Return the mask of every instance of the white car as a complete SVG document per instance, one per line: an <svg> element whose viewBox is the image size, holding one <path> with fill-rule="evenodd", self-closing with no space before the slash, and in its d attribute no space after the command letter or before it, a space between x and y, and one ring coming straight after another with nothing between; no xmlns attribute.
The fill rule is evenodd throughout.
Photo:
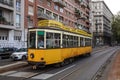
<svg viewBox="0 0 120 80"><path fill-rule="evenodd" d="M10 57L12 58L10 59L17 60L26 60L27 58L27 49L25 48L21 48L16 51L17 52L12 53Z"/></svg>

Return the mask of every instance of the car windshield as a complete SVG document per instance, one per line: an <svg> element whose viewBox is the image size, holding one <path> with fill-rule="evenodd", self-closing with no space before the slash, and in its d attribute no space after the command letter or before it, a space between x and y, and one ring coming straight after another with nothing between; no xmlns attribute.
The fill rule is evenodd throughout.
<svg viewBox="0 0 120 80"><path fill-rule="evenodd" d="M26 52L28 50L25 48L21 48L16 51L17 52Z"/></svg>

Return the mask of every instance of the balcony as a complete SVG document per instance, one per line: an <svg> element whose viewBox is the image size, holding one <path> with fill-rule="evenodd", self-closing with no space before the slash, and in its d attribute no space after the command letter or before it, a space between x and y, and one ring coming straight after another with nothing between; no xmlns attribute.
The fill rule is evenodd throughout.
<svg viewBox="0 0 120 80"><path fill-rule="evenodd" d="M87 17L84 15L80 15L82 16L78 19L81 19L85 21L86 19L87 21Z"/></svg>
<svg viewBox="0 0 120 80"><path fill-rule="evenodd" d="M60 0L53 0L53 2L62 7L65 7L66 6L64 1Z"/></svg>
<svg viewBox="0 0 120 80"><path fill-rule="evenodd" d="M3 17L0 17L0 28L9 29L15 29L15 27L14 27L12 22L5 21L7 20Z"/></svg>
<svg viewBox="0 0 120 80"><path fill-rule="evenodd" d="M79 11L76 7L75 9L75 15L76 17L80 17L81 15L80 9Z"/></svg>
<svg viewBox="0 0 120 80"><path fill-rule="evenodd" d="M103 36L110 37L112 36L112 33L109 33L104 31L103 33L105 35Z"/></svg>
<svg viewBox="0 0 120 80"><path fill-rule="evenodd" d="M46 14L39 12L38 13L38 19L44 20L53 19L52 17Z"/></svg>
<svg viewBox="0 0 120 80"><path fill-rule="evenodd" d="M6 5L12 7L13 7L13 1L8 0L10 1L4 0L0 0L0 4Z"/></svg>
<svg viewBox="0 0 120 80"><path fill-rule="evenodd" d="M86 8L87 7L86 3L82 1L80 4L82 5L80 6Z"/></svg>
<svg viewBox="0 0 120 80"><path fill-rule="evenodd" d="M76 3L80 3L82 1L80 0L75 0Z"/></svg>
<svg viewBox="0 0 120 80"><path fill-rule="evenodd" d="M103 33L101 32L93 32L93 35L96 36L103 36Z"/></svg>
<svg viewBox="0 0 120 80"><path fill-rule="evenodd" d="M89 25L90 24L89 19L86 19L86 24Z"/></svg>
<svg viewBox="0 0 120 80"><path fill-rule="evenodd" d="M9 25L13 26L13 24L11 24L11 22L6 21L6 20L2 15L0 18L0 24L5 25Z"/></svg>

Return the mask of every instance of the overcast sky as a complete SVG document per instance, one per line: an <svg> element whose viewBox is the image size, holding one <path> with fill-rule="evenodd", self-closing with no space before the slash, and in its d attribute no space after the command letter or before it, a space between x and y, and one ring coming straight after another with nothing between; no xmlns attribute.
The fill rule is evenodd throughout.
<svg viewBox="0 0 120 80"><path fill-rule="evenodd" d="M104 0L104 1L112 12L113 14L117 14L118 11L120 11L120 0Z"/></svg>

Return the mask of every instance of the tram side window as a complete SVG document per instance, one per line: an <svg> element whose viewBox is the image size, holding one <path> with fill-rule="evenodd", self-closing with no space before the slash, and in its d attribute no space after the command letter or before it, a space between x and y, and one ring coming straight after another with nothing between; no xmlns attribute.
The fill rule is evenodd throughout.
<svg viewBox="0 0 120 80"><path fill-rule="evenodd" d="M47 32L46 35L46 48L60 48L60 34L59 33L55 33Z"/></svg>
<svg viewBox="0 0 120 80"><path fill-rule="evenodd" d="M60 37L61 37L59 33L54 33L54 48L60 48L60 43L61 45L60 41Z"/></svg>
<svg viewBox="0 0 120 80"><path fill-rule="evenodd" d="M67 35L63 34L63 48L66 48L68 45L67 41L68 37Z"/></svg>
<svg viewBox="0 0 120 80"><path fill-rule="evenodd" d="M67 35L63 34L63 48L65 48L70 47L68 48L73 47L78 47L78 37L77 36Z"/></svg>
<svg viewBox="0 0 120 80"><path fill-rule="evenodd" d="M85 46L91 46L91 39L86 38L85 41Z"/></svg>
<svg viewBox="0 0 120 80"><path fill-rule="evenodd" d="M74 36L73 45L74 43L73 47L78 47L78 37L76 36Z"/></svg>
<svg viewBox="0 0 120 80"><path fill-rule="evenodd" d="M84 38L80 37L80 46L83 47L84 45Z"/></svg>
<svg viewBox="0 0 120 80"><path fill-rule="evenodd" d="M69 47L73 47L74 43L73 40L73 36L70 36L70 40L69 45L70 43Z"/></svg>

